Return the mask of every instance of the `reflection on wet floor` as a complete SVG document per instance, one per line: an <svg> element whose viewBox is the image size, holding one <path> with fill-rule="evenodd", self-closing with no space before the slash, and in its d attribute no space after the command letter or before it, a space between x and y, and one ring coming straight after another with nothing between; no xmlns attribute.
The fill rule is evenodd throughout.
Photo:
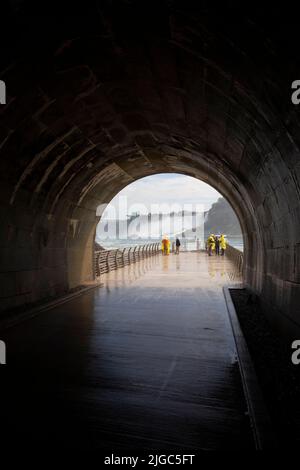
<svg viewBox="0 0 300 470"><path fill-rule="evenodd" d="M2 387L2 393L6 406L0 410L0 418L8 437L15 443L39 443L53 447L84 448L125 455L135 455L141 452L196 453L205 449L252 449L253 444L239 372L235 357L235 348L221 286L230 280L235 268L227 259L211 259L204 253L180 253L180 255L155 256L102 276L103 287L96 289L6 331L2 339L6 341L8 353L7 379Z"/></svg>
<svg viewBox="0 0 300 470"><path fill-rule="evenodd" d="M201 279L201 288L205 283L212 287L211 281L214 280L218 286L234 282L241 283L242 281L241 277L234 265L226 256L213 256L209 257L205 252L183 252L178 255L171 254L165 256L157 255L126 267L101 276L101 280L108 289L112 283L117 289L117 286L130 284L146 274L147 282L155 282L155 276L159 277L163 273L173 276L175 270L179 275L189 271L194 272L189 281L198 283L197 278ZM167 278L164 281L164 287L168 286ZM185 273L183 281L186 287L186 274ZM177 285L180 289L180 281L176 282Z"/></svg>
<svg viewBox="0 0 300 470"><path fill-rule="evenodd" d="M147 258L136 263L133 263L123 268L118 269L106 274L101 275L101 283L104 283L105 288L108 290L110 289L110 284L113 282L114 287L117 289L122 286L129 285L136 281L148 271L153 269L154 265L159 263L160 258L159 255L154 255L154 256Z"/></svg>

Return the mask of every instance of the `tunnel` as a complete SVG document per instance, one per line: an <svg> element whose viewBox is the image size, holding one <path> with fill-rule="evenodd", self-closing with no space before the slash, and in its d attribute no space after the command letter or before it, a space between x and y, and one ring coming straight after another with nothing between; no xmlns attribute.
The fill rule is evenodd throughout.
<svg viewBox="0 0 300 470"><path fill-rule="evenodd" d="M0 77L6 85L6 104L0 107L1 126L0 149L1 159L1 311L5 312L60 295L93 278L93 247L95 230L99 217L95 211L99 204L108 203L117 192L135 179L162 172L176 172L196 177L210 184L227 198L240 220L245 244L244 281L247 288L259 296L272 322L285 334L300 328L297 305L299 301L300 219L299 191L300 179L298 108L291 101L291 85L299 70L293 17L287 8L256 8L252 2L245 14L236 2L222 2L223 6L214 6L205 1L188 4L178 1L159 2L105 1L87 8L81 16L75 5L72 12L63 9L25 10L26 1L17 8L12 1L7 16L8 29L3 29Z"/></svg>
<svg viewBox="0 0 300 470"><path fill-rule="evenodd" d="M299 381L300 222L299 11L287 2L269 6L256 1L159 0L96 0L79 4L53 1L9 0L1 11L0 50L0 261L0 362L3 374L1 420L5 429L5 442L73 449L99 449L112 457L148 451L163 455L171 452L196 453L205 450L251 450L293 448L300 442ZM238 218L243 237L243 253L231 247L219 257L198 248L190 252L161 253L160 241L136 250L100 250L95 243L96 229L107 204L123 189L141 178L163 174L187 175L209 184L227 200Z"/></svg>

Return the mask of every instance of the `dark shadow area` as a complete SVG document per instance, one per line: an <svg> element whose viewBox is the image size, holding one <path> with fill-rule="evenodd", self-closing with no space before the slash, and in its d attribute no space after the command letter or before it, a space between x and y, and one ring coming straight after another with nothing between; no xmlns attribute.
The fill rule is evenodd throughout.
<svg viewBox="0 0 300 470"><path fill-rule="evenodd" d="M300 413L299 408L300 386L300 373L297 366L292 363L291 358L293 351L287 343L282 341L277 331L274 330L264 315L258 301L250 295L246 289L231 289L230 291L249 350L252 357L268 410L278 437L279 446L283 448L297 448L300 442Z"/></svg>

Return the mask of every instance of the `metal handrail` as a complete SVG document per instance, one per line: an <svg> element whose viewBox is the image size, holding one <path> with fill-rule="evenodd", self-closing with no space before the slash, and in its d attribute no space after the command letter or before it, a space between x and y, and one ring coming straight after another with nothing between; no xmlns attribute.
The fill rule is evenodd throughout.
<svg viewBox="0 0 300 470"><path fill-rule="evenodd" d="M153 244L137 245L132 247L121 249L105 250L95 251L94 257L95 267L95 276L98 277L105 273L115 270L119 268L124 267L130 264L148 257L161 253L160 247L160 243L151 243Z"/></svg>
<svg viewBox="0 0 300 470"><path fill-rule="evenodd" d="M243 252L235 248L228 244L227 245L226 250L226 254L229 259L234 263L239 273L243 273L244 256Z"/></svg>

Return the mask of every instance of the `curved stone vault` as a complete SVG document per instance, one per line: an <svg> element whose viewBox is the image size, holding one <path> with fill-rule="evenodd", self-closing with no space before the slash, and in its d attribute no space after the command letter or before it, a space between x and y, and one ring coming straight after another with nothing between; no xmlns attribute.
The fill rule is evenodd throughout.
<svg viewBox="0 0 300 470"><path fill-rule="evenodd" d="M206 2L198 2L194 9L182 1L149 2L142 10L135 1L106 1L94 6L84 15L26 16L6 34L5 50L1 57L0 78L6 82L8 104L0 107L1 222L1 309L5 310L58 295L93 278L92 254L97 220L96 209L99 204L110 201L117 192L135 179L160 172L178 172L199 178L213 186L227 198L239 217L245 240L245 284L260 296L273 320L287 330L300 323L298 303L300 299L300 133L298 108L291 103L291 82L300 76L292 14L282 18L282 11L257 12L252 5L244 14L236 2L223 2L224 14ZM33 34L23 35L25 29Z"/></svg>

